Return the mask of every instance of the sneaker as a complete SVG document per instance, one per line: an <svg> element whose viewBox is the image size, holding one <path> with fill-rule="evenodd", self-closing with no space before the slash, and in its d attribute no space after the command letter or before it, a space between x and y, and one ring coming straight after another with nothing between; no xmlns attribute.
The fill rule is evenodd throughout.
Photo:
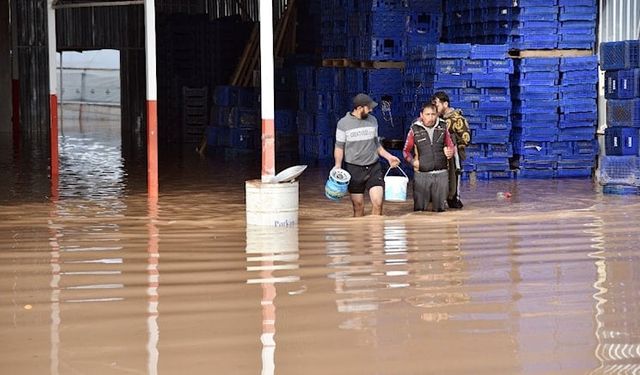
<svg viewBox="0 0 640 375"><path fill-rule="evenodd" d="M456 199L447 200L448 207L454 209L462 209L463 207L463 203L458 198L454 198Z"/></svg>

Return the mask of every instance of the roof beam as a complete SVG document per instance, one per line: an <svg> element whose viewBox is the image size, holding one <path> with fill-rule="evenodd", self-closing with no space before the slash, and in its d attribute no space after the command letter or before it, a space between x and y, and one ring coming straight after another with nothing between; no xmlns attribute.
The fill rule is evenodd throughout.
<svg viewBox="0 0 640 375"><path fill-rule="evenodd" d="M63 3L59 0L54 2L53 7L55 9L81 8L94 7L118 6L139 5L144 5L144 0L138 0L116 1L92 1L80 3Z"/></svg>

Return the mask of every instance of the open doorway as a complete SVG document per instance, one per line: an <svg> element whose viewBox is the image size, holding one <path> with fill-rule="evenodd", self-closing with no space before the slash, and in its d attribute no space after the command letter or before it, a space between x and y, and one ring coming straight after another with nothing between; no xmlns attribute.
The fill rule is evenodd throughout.
<svg viewBox="0 0 640 375"><path fill-rule="evenodd" d="M60 134L64 135L65 131L71 131L76 130L82 132L86 131L85 127L97 126L101 132L111 128L119 134L121 113L120 99L121 95L120 84L120 53L116 50L95 50L80 52L61 52L57 54L58 80L59 106Z"/></svg>

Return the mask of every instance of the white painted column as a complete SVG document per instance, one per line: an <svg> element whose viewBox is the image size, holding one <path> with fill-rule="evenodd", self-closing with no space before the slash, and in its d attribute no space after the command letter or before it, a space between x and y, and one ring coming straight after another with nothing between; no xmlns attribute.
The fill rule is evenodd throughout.
<svg viewBox="0 0 640 375"><path fill-rule="evenodd" d="M158 152L157 129L157 85L156 62L155 0L144 0L145 35L146 61L146 89L147 111L147 165L148 197L152 200L156 200L158 196Z"/></svg>
<svg viewBox="0 0 640 375"><path fill-rule="evenodd" d="M56 35L55 12L53 8L53 0L47 0L47 26L49 77L50 109L50 154L51 196L56 199L58 195L58 181L59 167L58 144L58 111L57 88Z"/></svg>
<svg viewBox="0 0 640 375"><path fill-rule="evenodd" d="M261 102L262 124L262 169L261 174L263 183L271 182L275 173L275 140L274 107L274 61L272 0L259 0L260 36L260 50Z"/></svg>

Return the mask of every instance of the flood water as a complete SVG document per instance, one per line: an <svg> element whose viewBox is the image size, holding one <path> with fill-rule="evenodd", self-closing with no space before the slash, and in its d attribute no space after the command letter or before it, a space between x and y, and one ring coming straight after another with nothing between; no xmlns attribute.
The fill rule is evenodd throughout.
<svg viewBox="0 0 640 375"><path fill-rule="evenodd" d="M463 187L464 209L437 214L411 212L412 202L386 204L383 217L351 218L350 201L330 202L322 194L329 166L310 166L300 179L299 225L294 228L246 228L243 181L259 177L259 162L218 156L199 157L195 152L169 153L160 156L160 198L156 205L147 201L144 159L138 154L123 159L117 123L67 123L60 141L61 163L59 188L52 194L44 156L25 147L14 151L9 138L3 140L0 162L0 364L1 374L568 374L640 374L640 197L603 195L590 179L548 180L465 181ZM495 197L502 190L514 195L502 201ZM292 165L281 163L278 171Z"/></svg>

